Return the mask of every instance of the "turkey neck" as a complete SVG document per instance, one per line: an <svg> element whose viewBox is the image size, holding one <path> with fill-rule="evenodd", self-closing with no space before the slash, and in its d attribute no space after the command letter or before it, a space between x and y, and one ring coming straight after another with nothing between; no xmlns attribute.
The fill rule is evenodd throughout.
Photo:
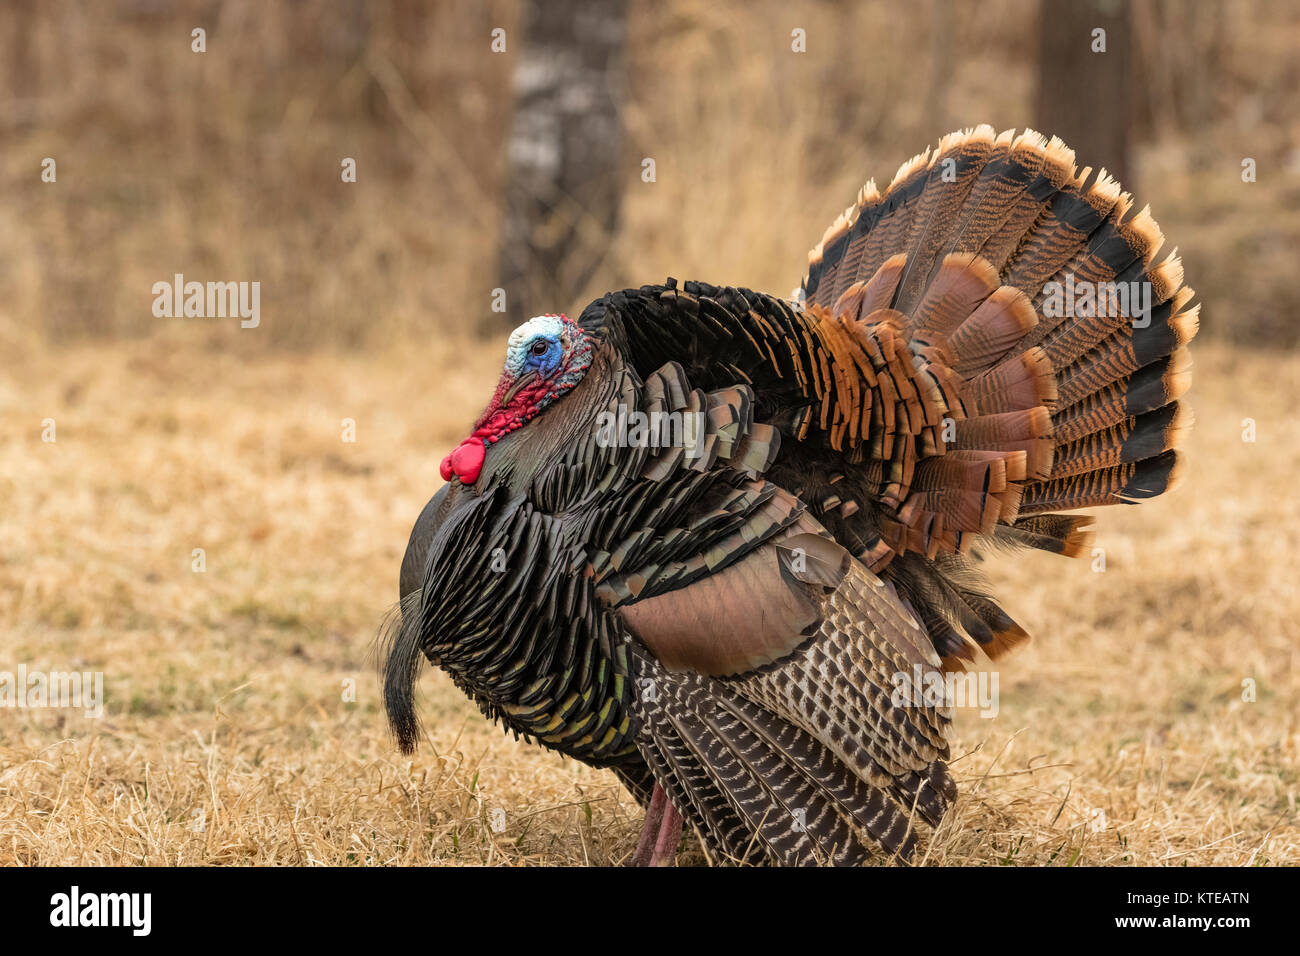
<svg viewBox="0 0 1300 956"><path fill-rule="evenodd" d="M522 427L505 435L489 447L480 477L472 488L476 490L498 487L505 490L510 501L514 502L526 495L538 476L561 461L579 440L589 435L595 427L597 415L617 389L618 383L628 371L616 348L603 339L595 347L591 366L578 384Z"/></svg>
<svg viewBox="0 0 1300 956"><path fill-rule="evenodd" d="M560 483L565 487L548 512L539 506L533 494L538 479L561 471L584 475L574 459L589 444L599 411L616 402L624 383L637 380L610 344L600 344L588 372L575 388L524 426L489 447L480 479L471 487L452 481L424 570L421 649L477 701L484 714L592 763L624 757L630 726L624 712L632 667L626 645L615 636L616 624L594 597L583 540L585 520L579 506L589 493L590 476ZM596 725L602 732L600 743L585 743ZM612 695L617 705L595 713ZM605 695L590 693L593 685L604 686ZM570 703L580 689L585 692L577 703ZM565 746L570 735L579 743Z"/></svg>

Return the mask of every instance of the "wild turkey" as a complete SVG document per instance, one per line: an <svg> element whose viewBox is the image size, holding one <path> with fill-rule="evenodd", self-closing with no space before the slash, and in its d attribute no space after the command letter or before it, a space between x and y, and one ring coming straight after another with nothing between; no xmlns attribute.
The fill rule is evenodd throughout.
<svg viewBox="0 0 1300 956"><path fill-rule="evenodd" d="M649 810L634 863L671 860L685 817L714 861L853 864L880 851L908 860L925 825L937 825L956 794L947 766L950 708L890 700L899 675L962 667L978 649L995 659L1028 636L989 595L973 565L981 549L998 544L1077 556L1087 544L1091 519L1060 512L1154 497L1173 484L1186 417L1177 400L1190 382L1186 346L1198 325L1176 252L1155 265L1160 229L1105 172L1076 171L1073 153L1058 139L981 127L951 134L903 166L883 194L870 183L815 247L794 302L744 289L674 281L605 295L578 318L539 315L514 331L497 391L468 438L443 461L445 483L417 519L401 569L401 604L387 631L386 707L399 743L409 752L418 736L412 689L422 657L442 667L490 718L526 738L617 774ZM1107 307L1107 283L1149 283L1151 309L1080 308L1063 317L1059 291L1093 288Z"/></svg>

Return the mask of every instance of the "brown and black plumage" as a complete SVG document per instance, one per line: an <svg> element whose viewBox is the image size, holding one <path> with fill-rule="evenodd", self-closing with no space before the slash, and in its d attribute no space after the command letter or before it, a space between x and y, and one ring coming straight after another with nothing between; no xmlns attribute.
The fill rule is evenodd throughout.
<svg viewBox="0 0 1300 956"><path fill-rule="evenodd" d="M618 774L650 811L636 862L669 858L683 817L714 859L788 864L857 863L880 851L909 859L925 827L937 825L956 794L947 768L949 709L893 700L898 674L933 675L983 653L995 658L1028 636L987 591L971 559L981 546L999 543L1076 556L1088 542L1090 518L1064 512L1156 496L1173 483L1188 417L1177 402L1189 382L1186 348L1198 325L1176 254L1157 262L1160 230L1104 172L1092 176L1059 140L981 128L953 134L905 165L883 193L869 184L813 251L796 300L687 281L613 293L589 305L576 323L559 315L535 317L511 335L505 371L485 415L442 466L447 481L417 521L401 572L401 607L389 626L385 699L400 743L409 750L418 738L412 686L422 659L440 665L488 716L524 737ZM1053 307L1059 284L1147 283L1149 311ZM699 424L692 433L607 427L638 412Z"/></svg>

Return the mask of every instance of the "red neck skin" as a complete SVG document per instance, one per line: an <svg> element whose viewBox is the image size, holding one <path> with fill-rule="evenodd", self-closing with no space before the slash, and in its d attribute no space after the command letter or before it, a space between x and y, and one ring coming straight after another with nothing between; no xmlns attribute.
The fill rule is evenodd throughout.
<svg viewBox="0 0 1300 956"><path fill-rule="evenodd" d="M454 474L465 485L475 484L481 472L487 446L496 442L505 435L521 427L538 414L543 400L556 397L555 382L538 378L520 389L511 399L509 405L502 407L501 400L513 383L504 377L499 383L492 399L470 435L459 444L441 463L440 471L443 479L449 481Z"/></svg>

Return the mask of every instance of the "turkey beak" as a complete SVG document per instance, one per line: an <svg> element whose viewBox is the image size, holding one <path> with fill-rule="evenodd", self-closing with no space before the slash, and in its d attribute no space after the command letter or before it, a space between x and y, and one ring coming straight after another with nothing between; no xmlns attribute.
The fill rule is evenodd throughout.
<svg viewBox="0 0 1300 956"><path fill-rule="evenodd" d="M502 398L501 402L501 406L507 406L513 398L522 388L530 383L538 377L538 373L530 371L519 377Z"/></svg>

